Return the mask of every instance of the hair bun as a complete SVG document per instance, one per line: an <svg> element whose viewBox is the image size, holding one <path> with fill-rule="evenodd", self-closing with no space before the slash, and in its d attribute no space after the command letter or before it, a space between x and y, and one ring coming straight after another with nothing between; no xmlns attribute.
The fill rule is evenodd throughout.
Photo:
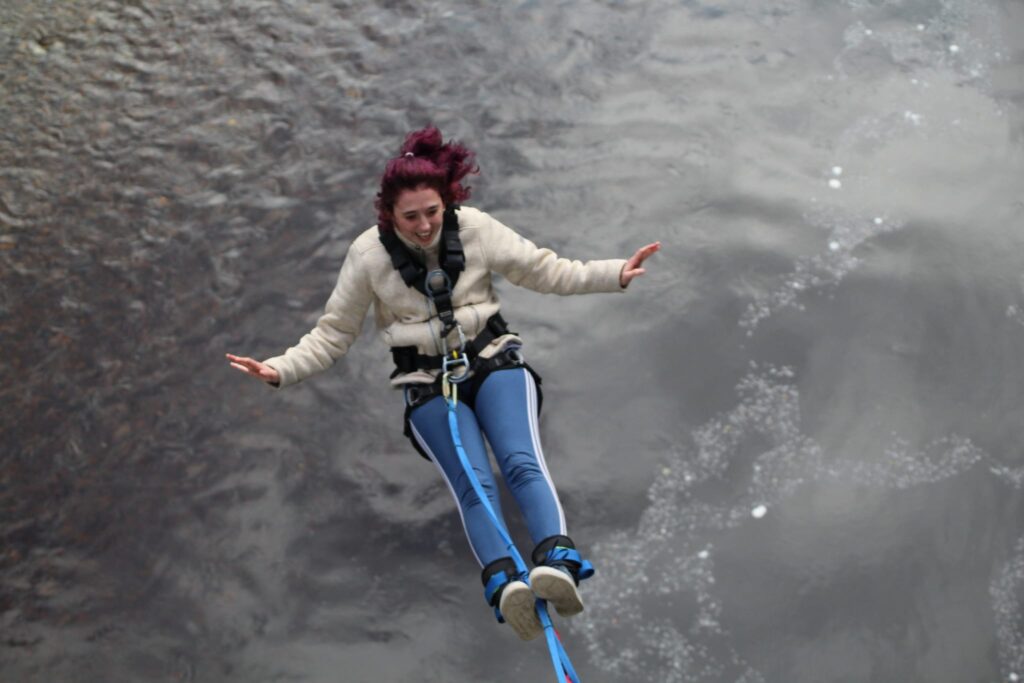
<svg viewBox="0 0 1024 683"><path fill-rule="evenodd" d="M438 155L444 146L443 139L440 131L434 126L429 126L420 130L414 131L408 134L401 148L400 153L406 155L411 153L415 156L429 159L436 162Z"/></svg>
<svg viewBox="0 0 1024 683"><path fill-rule="evenodd" d="M408 133L401 147L398 156L387 163L375 204L378 211L378 225L383 229L393 229L391 213L396 198L403 189L414 189L424 184L437 190L446 205L458 204L469 198L471 188L462 182L468 175L478 173L479 169L475 164L475 154L468 148L455 140L445 143L439 130L434 125Z"/></svg>

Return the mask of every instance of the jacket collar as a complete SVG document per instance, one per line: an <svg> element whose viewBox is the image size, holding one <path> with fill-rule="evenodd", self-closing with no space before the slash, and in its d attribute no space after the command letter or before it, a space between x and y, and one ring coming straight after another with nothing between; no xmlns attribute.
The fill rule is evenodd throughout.
<svg viewBox="0 0 1024 683"><path fill-rule="evenodd" d="M418 257L423 258L428 254L432 255L436 255L439 249L443 229L438 230L431 242L427 246L423 246L411 241L395 228L393 228L393 232L398 238L412 253Z"/></svg>

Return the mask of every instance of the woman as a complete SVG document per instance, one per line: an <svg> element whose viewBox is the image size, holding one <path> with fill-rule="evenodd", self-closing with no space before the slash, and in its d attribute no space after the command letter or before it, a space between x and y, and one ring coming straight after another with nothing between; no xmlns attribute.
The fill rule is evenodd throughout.
<svg viewBox="0 0 1024 683"><path fill-rule="evenodd" d="M496 271L513 283L544 293L570 294L623 291L634 278L644 273L643 261L660 248L659 242L642 247L629 260L569 261L536 246L482 211L457 205L471 193L462 180L476 171L473 152L455 141L444 143L438 129L430 127L408 134L398 157L388 161L377 197L378 225L360 234L350 246L335 287L315 328L284 354L262 362L227 354L232 367L277 387L289 386L328 368L353 344L371 304L384 341L391 347L396 366L391 383L406 390L406 432L419 452L437 465L456 499L470 546L481 566L486 599L524 641L536 637L543 630L534 608L535 595L550 602L561 616L575 615L584 609L576 586L594 572L568 536L563 512L543 457L537 424L540 399L539 378L520 356L521 339L504 324L490 274ZM486 436L507 486L520 507L534 543L529 585L519 576L503 542L458 462L446 418L447 405L440 391L442 370L449 370L458 382L458 424L464 448L493 508L500 514L496 486L484 444Z"/></svg>

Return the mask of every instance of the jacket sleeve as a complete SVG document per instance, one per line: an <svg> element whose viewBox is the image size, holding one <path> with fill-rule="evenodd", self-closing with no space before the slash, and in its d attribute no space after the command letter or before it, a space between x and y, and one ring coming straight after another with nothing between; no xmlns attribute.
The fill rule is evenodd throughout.
<svg viewBox="0 0 1024 683"><path fill-rule="evenodd" d="M619 282L620 273L627 260L623 259L595 260L584 262L559 257L553 250L541 248L485 213L482 228L482 243L490 268L502 275L512 283L538 292L564 295L603 292L624 292Z"/></svg>
<svg viewBox="0 0 1024 683"><path fill-rule="evenodd" d="M333 291L326 304L324 312L313 329L294 346L286 350L283 354L264 361L280 373L280 383L276 386L282 388L299 382L332 366L336 360L346 353L359 333L373 297L372 287L357 250L350 246Z"/></svg>

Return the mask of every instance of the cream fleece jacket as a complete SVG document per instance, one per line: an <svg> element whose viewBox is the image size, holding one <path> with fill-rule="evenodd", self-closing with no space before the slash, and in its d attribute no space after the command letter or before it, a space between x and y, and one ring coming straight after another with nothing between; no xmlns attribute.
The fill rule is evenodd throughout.
<svg viewBox="0 0 1024 683"><path fill-rule="evenodd" d="M279 388L289 386L325 370L346 353L359 334L368 309L373 305L376 325L385 344L390 347L415 346L422 355L442 354L439 336L442 326L431 303L423 294L407 286L392 264L375 226L360 234L351 244L334 289L316 326L283 354L264 361L280 373ZM486 213L468 206L456 210L466 264L453 291L453 311L468 340L474 338L500 306L492 285L492 271L500 274L512 283L541 293L570 294L625 291L618 282L625 259L574 261L558 257L552 250L538 247ZM432 381L437 372L418 371L393 378L392 385ZM488 358L511 342L522 342L512 334L495 339L480 355ZM436 264L438 239L428 249L415 249L429 266ZM458 341L454 331L448 341Z"/></svg>

